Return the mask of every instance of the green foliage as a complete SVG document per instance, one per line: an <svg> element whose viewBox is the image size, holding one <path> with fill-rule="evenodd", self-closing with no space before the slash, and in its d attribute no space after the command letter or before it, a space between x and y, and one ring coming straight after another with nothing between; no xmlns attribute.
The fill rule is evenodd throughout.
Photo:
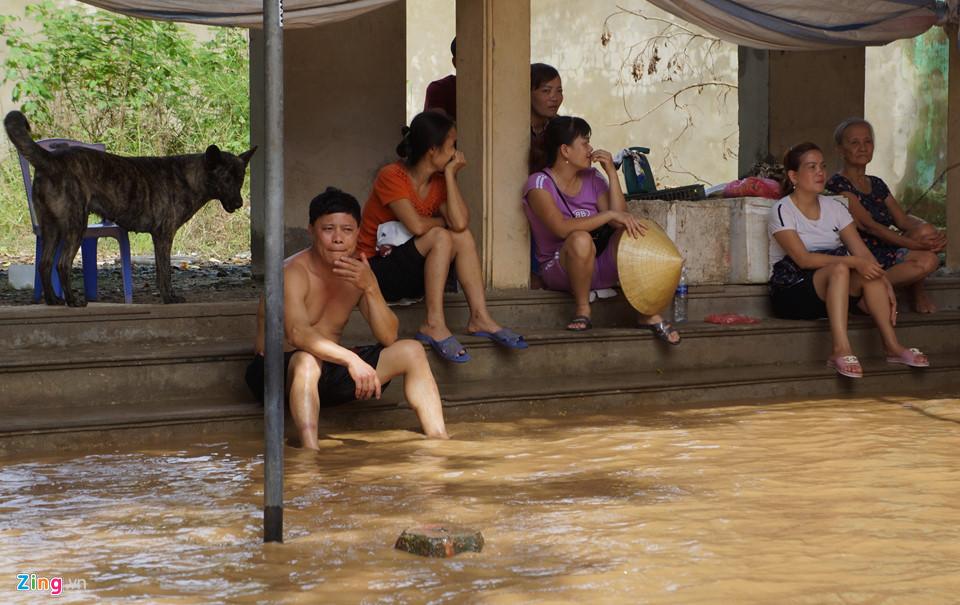
<svg viewBox="0 0 960 605"><path fill-rule="evenodd" d="M945 182L940 182L918 203L917 201L946 167L946 129L943 125L947 123L947 71L950 40L941 28L934 28L913 39L912 44L906 47L917 73L917 86L914 92L917 102L917 127L906 142L906 171L899 185L900 193L899 200L901 204L923 219L940 226L945 225L946 207Z"/></svg>
<svg viewBox="0 0 960 605"><path fill-rule="evenodd" d="M41 26L37 33L29 33L13 17L0 17L0 38L6 42L8 53L1 72L5 81L14 83L13 98L30 120L35 138L62 137L105 143L109 151L123 155L164 155L201 152L211 143L238 154L249 146L248 73L246 30L218 28L211 39L202 43L179 24L131 18L75 5L61 7L46 1L26 7L29 17ZM180 251L228 256L249 248L249 212L245 209L228 216L217 204L208 206L189 223L188 238L178 237L176 246ZM0 170L0 220L5 222L27 212L15 152ZM25 237L0 230L0 253L8 254L22 242L31 240L28 220ZM141 236L131 241L135 248L150 251L149 236Z"/></svg>

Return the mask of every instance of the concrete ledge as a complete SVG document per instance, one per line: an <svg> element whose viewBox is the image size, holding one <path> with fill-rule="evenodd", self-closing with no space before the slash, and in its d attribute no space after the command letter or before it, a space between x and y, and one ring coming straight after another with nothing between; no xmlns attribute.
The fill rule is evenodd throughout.
<svg viewBox="0 0 960 605"><path fill-rule="evenodd" d="M841 380L823 365L829 348L828 323L765 319L758 325L721 326L692 321L682 327L685 345L670 348L633 326L636 318L622 296L596 304L597 328L582 335L560 329L573 305L569 295L551 292L509 291L489 295L496 318L526 334L532 348L519 352L505 351L486 340L465 336L460 339L475 357L467 366L452 366L428 354L451 419L587 412L624 407L721 404L726 401L774 400L779 397L838 397L869 394L894 395L957 391L960 362L954 340L960 312L946 311L930 316L904 313L898 330L905 344L919 346L931 354L934 367L920 372L890 365L868 355L880 352L876 331L868 318L852 317L849 330L856 350L861 353L867 377L860 381ZM8 339L30 340L17 334L44 333L70 346L9 349L0 355L0 408L8 422L0 428L0 455L26 448L66 447L84 449L163 440L166 436L258 427L263 409L254 403L242 379L252 343L246 334L255 306L248 302L237 305L174 305L131 315L122 305L112 314L99 309L39 309L35 321L7 320ZM402 389L398 383L381 402L364 402L322 412L324 426L417 428L416 416L402 404ZM701 317L708 312L752 312L766 303L766 288L761 285L702 285L691 288L691 317ZM955 309L960 301L960 279L930 279L930 290L941 307ZM448 319L455 331L462 329L467 310L461 295L449 297ZM423 317L423 305L396 309L408 336ZM145 330L157 338L149 342L121 341Z"/></svg>
<svg viewBox="0 0 960 605"><path fill-rule="evenodd" d="M630 409L640 410L667 409L678 406L710 407L747 404L774 405L780 401L823 398L838 399L869 396L958 397L960 390L955 378L960 370L960 356L938 358L937 366L922 371L885 364L881 358L863 358L866 376L859 380L842 379L818 362L753 366L736 373L725 369L604 374L588 382L577 376L532 380L523 377L499 382L494 393L488 380L461 383L457 393L443 395L447 422L558 416ZM186 435L226 441L239 435L262 435L262 407L225 405L221 413L209 410L167 418L151 415L119 421L75 422L72 427L29 427L0 433L0 457L41 450L108 451L118 446L147 445ZM415 414L406 405L396 402L370 401L321 410L320 433L349 429L405 429L419 432Z"/></svg>
<svg viewBox="0 0 960 605"><path fill-rule="evenodd" d="M90 345L109 345L120 346L132 344L146 346L156 343L234 338L244 336L252 343L255 333L256 301L223 303L190 303L174 305L132 305L92 303L85 308L74 308L37 305L22 307L0 307L0 339L14 350L37 349L60 349Z"/></svg>
<svg viewBox="0 0 960 605"><path fill-rule="evenodd" d="M230 301L232 302L164 304L140 304L130 305L115 303L104 303L92 302L84 307L53 306L42 304L15 306L0 306L0 322L17 321L45 321L54 322L84 321L94 318L106 319L118 316L132 316L158 318L199 317L256 313L257 301Z"/></svg>
<svg viewBox="0 0 960 605"><path fill-rule="evenodd" d="M698 201L678 201L644 200L627 202L631 212L655 221L661 226L675 243L686 261L689 284L764 284L769 279L767 222L770 208L777 200L755 197L737 198L714 198Z"/></svg>

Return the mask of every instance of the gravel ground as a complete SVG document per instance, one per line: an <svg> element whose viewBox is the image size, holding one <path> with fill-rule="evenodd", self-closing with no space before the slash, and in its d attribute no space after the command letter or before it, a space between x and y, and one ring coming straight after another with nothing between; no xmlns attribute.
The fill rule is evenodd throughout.
<svg viewBox="0 0 960 605"><path fill-rule="evenodd" d="M174 291L189 302L218 302L256 299L261 294L262 284L252 278L248 258L239 257L223 261L216 259L199 259L191 257L175 257L172 261L172 280ZM133 262L133 304L156 304L161 303L155 280L155 266L152 258L134 257ZM32 256L23 258L7 257L0 260L0 306L31 305L33 289L17 290L12 288L8 279L8 269L11 264L32 264L33 260ZM109 259L100 265L98 276L99 302L123 303L123 296L120 263L115 259ZM83 290L82 271L79 265L79 257L71 277L74 291L82 296Z"/></svg>

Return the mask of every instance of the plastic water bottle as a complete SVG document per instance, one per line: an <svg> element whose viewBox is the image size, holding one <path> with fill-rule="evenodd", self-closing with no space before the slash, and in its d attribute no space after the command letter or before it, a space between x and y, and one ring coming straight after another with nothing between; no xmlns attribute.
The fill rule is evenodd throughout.
<svg viewBox="0 0 960 605"><path fill-rule="evenodd" d="M688 288L686 278L686 268L683 266L679 283L675 292L673 303L673 323L681 323L687 321L687 300Z"/></svg>

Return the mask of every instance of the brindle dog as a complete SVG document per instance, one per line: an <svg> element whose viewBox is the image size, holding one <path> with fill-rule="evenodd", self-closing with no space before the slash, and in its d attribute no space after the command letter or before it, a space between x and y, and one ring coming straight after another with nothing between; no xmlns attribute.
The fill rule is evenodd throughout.
<svg viewBox="0 0 960 605"><path fill-rule="evenodd" d="M124 157L85 148L70 148L48 151L36 144L30 134L30 127L23 113L12 111L5 117L4 124L8 136L20 153L34 166L33 201L43 242L39 265L45 301L49 306L61 303L52 289L51 273L57 245L63 244L57 268L60 276L68 276L86 230L88 215L92 212L130 231L150 233L154 244L158 290L164 303L183 302L172 290L170 255L175 232L209 201L217 198L228 213L243 207L241 189L248 162L257 148L251 149L238 156L223 151L213 144L202 154L161 157ZM83 306L87 302L73 293L69 279L61 279L64 297L68 306Z"/></svg>

